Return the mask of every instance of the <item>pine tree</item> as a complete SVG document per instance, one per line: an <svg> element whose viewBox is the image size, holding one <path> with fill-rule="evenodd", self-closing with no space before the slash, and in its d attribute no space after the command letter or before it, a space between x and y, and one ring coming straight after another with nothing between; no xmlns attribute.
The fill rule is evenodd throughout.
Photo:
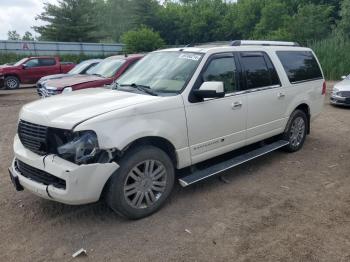
<svg viewBox="0 0 350 262"><path fill-rule="evenodd" d="M37 32L41 34L40 40L65 41L90 42L99 41L96 32L98 23L97 22L95 13L97 9L96 2L91 0L60 0L57 5L45 3L44 12L37 16L36 19L44 21L48 23L47 25L32 28Z"/></svg>

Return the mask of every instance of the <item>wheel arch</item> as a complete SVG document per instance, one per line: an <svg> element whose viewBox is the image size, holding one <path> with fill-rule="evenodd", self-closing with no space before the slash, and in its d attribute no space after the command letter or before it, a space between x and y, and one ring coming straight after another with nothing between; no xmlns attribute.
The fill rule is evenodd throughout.
<svg viewBox="0 0 350 262"><path fill-rule="evenodd" d="M156 136L149 136L145 137L139 138L130 143L125 147L121 150L122 154L122 155L128 150L135 147L145 145L151 145L159 148L162 150L169 156L175 167L177 166L178 160L175 147L168 139L162 137Z"/></svg>
<svg viewBox="0 0 350 262"><path fill-rule="evenodd" d="M118 159L119 159L129 150L138 146L147 145L151 145L161 149L162 150L169 156L175 168L177 167L178 159L175 147L174 146L170 141L162 137L156 136L149 136L145 137L139 138L130 143L122 149L114 160L118 163ZM100 199L105 197L106 192L110 183L111 176L106 182L101 193L100 198Z"/></svg>
<svg viewBox="0 0 350 262"><path fill-rule="evenodd" d="M307 125L307 134L310 134L311 129L310 125L311 119L310 106L308 104L304 103L303 103L299 105L293 110L293 112L297 110L301 110L302 111L306 114L308 122Z"/></svg>
<svg viewBox="0 0 350 262"><path fill-rule="evenodd" d="M4 75L4 78L12 76L12 77L16 77L21 83L21 80L18 74L14 73L8 73Z"/></svg>

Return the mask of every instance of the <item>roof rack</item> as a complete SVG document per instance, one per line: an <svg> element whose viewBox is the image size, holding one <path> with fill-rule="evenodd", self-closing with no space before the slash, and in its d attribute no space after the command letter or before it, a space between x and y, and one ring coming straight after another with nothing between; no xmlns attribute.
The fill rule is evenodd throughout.
<svg viewBox="0 0 350 262"><path fill-rule="evenodd" d="M251 45L270 46L290 46L299 47L300 45L299 43L295 42L276 41L265 41L247 40L234 40L236 41L232 41L230 45L233 46L242 46Z"/></svg>

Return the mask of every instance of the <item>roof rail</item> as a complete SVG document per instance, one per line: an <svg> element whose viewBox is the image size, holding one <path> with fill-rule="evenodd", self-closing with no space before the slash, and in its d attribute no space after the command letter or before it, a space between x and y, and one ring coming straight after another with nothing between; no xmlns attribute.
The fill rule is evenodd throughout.
<svg viewBox="0 0 350 262"><path fill-rule="evenodd" d="M236 40L231 42L231 46L242 46L251 45L270 46L290 46L299 47L300 45L299 43L295 42L276 41L266 41L248 40Z"/></svg>

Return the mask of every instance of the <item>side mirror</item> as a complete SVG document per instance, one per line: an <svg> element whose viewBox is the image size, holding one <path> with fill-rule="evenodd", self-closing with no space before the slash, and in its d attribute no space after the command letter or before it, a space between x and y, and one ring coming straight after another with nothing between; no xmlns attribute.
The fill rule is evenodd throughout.
<svg viewBox="0 0 350 262"><path fill-rule="evenodd" d="M341 79L343 80L347 79L347 76L342 76Z"/></svg>
<svg viewBox="0 0 350 262"><path fill-rule="evenodd" d="M23 69L27 69L29 67L25 64L23 64L22 67Z"/></svg>
<svg viewBox="0 0 350 262"><path fill-rule="evenodd" d="M199 89L193 90L194 95L197 97L202 99L207 98L221 98L225 96L224 87L224 86L223 82L203 82Z"/></svg>

